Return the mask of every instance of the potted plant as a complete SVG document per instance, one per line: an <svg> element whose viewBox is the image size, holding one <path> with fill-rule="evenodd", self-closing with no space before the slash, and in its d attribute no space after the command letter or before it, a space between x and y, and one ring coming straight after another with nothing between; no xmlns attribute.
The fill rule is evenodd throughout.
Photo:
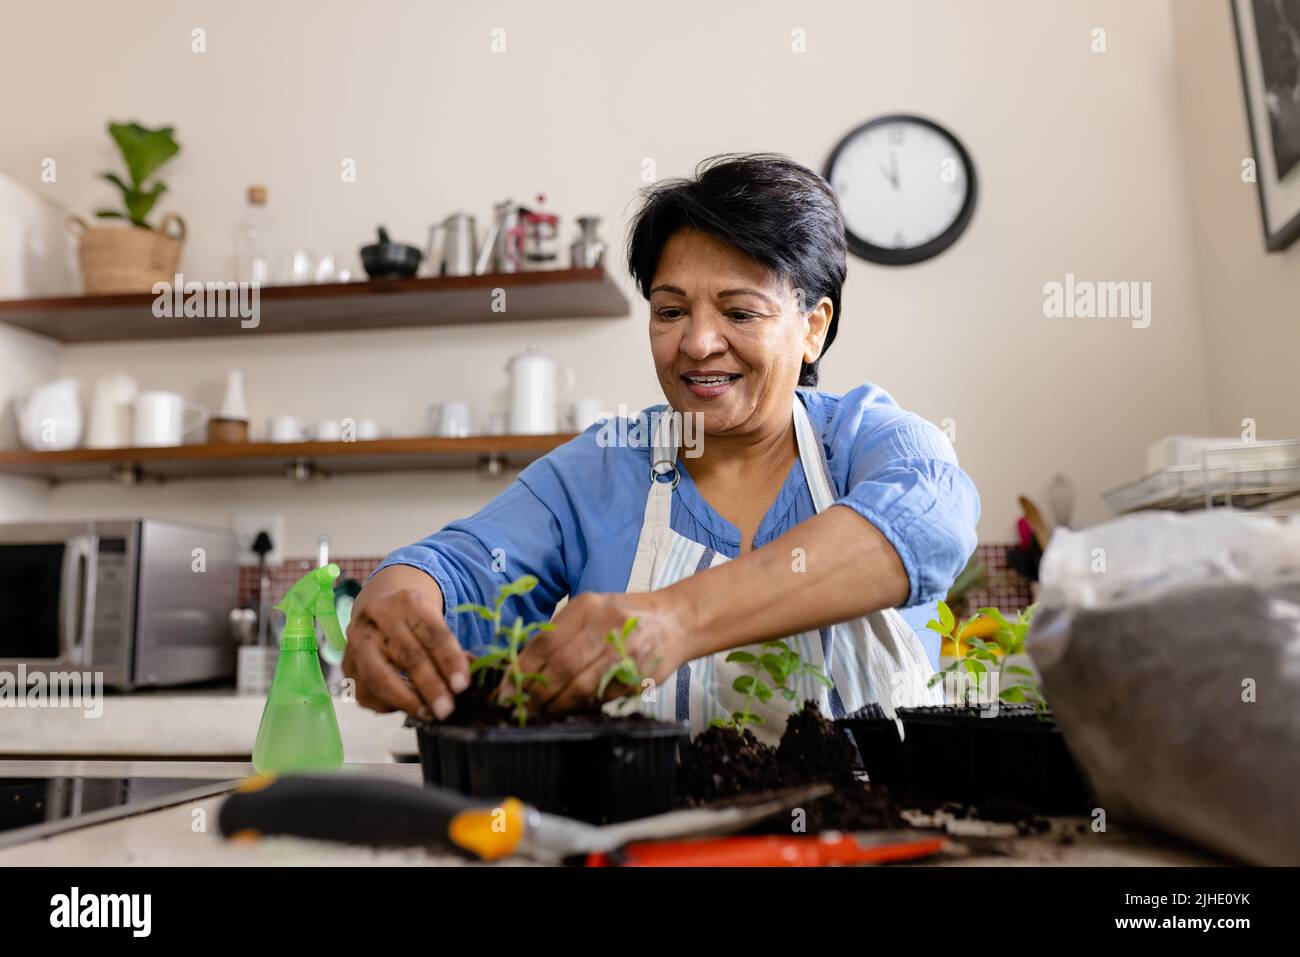
<svg viewBox="0 0 1300 957"><path fill-rule="evenodd" d="M959 622L945 603L939 602L939 618L928 623L954 651L954 659L929 679L931 687L946 678L953 682L960 702L952 705L898 709L898 724L884 717L881 711L859 712L841 722L854 737L870 778L925 797L978 804L992 800L1015 802L1043 812L1073 812L1088 805L1088 792L1030 669L1011 663L1013 656L1022 654L1033 611L1032 607L1010 621L997 608L983 607L973 616Z"/></svg>
<svg viewBox="0 0 1300 957"><path fill-rule="evenodd" d="M777 749L760 741L749 728L766 721L753 710L757 702L766 703L778 696L793 704L798 695L790 680L804 674L830 687L830 680L816 667L804 662L799 654L782 641L768 641L760 647L757 654L746 650L731 651L724 660L746 666L750 673L736 676L731 687L743 696L741 708L726 718L714 717L706 729L694 739L684 753L678 776L680 790L697 800L710 800L776 788L791 783L791 775L778 764ZM805 717L812 723L828 724L811 701L794 717ZM792 744L786 748L787 756L802 748ZM793 717L787 720L787 733L797 723ZM832 728L834 738L843 739L842 732Z"/></svg>
<svg viewBox="0 0 1300 957"><path fill-rule="evenodd" d="M147 128L135 122L124 123L110 122L107 130L117 146L125 166L126 178L112 171L99 174L121 192L122 207L96 210L97 218L125 220L126 226L90 226L76 216L71 221L74 231L80 233L80 261L86 294L149 292L157 282L172 282L178 267L185 234L184 221L172 212L163 217L155 230L147 220L167 186L155 177L159 169L180 151L171 127Z"/></svg>
<svg viewBox="0 0 1300 957"><path fill-rule="evenodd" d="M497 645L471 662L472 685L457 697L455 710L446 722L409 722L416 731L424 781L480 797L517 797L543 810L600 824L663 812L671 808L677 748L686 735L685 723L653 721L638 714L612 715L598 708L585 713L555 717L530 712L531 690L545 682L545 677L523 671L519 653L536 634L553 628L550 622L525 622L518 615L510 622L503 611L509 599L529 593L538 583L534 576L524 576L499 588L493 607L471 604L456 605L454 612L476 614L490 622ZM613 679L639 690L641 675L626 650L626 641L637 625L634 618L604 638L621 655L602 680L602 692ZM506 691L505 703L496 700L503 683Z"/></svg>

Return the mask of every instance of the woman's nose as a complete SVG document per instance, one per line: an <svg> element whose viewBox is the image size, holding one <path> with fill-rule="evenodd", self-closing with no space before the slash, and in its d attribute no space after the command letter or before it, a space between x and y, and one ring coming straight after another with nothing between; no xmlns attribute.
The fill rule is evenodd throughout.
<svg viewBox="0 0 1300 957"><path fill-rule="evenodd" d="M694 360L700 360L727 351L728 345L721 323L709 316L693 317L688 320L688 324L683 333L680 350Z"/></svg>

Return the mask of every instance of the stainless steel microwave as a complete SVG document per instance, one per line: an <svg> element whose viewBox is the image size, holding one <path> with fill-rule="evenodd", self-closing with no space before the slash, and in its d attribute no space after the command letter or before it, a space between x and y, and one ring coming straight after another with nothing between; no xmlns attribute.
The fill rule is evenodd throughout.
<svg viewBox="0 0 1300 957"><path fill-rule="evenodd" d="M236 649L228 628L229 615L237 600L238 572L234 533L165 521L128 519L0 524L0 672L16 673L21 664L29 675L38 672L103 672L103 686L121 689L188 684L234 677Z"/></svg>

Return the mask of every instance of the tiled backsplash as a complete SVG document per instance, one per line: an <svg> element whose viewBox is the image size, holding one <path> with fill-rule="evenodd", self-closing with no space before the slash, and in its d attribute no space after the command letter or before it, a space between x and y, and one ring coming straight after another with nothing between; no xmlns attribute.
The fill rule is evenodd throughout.
<svg viewBox="0 0 1300 957"><path fill-rule="evenodd" d="M1032 601L1029 583L1011 570L1007 564L1007 551L1012 546L1004 544L980 544L976 556L983 561L992 584L986 589L970 593L968 605L971 610L992 604L1005 612L1011 613L1027 607ZM315 566L315 559L291 559L281 564L268 567L273 605L295 581ZM341 567L343 575L363 583L382 560L382 556L368 557L332 558ZM239 606L256 607L259 573L256 566L245 566L240 569L239 592Z"/></svg>
<svg viewBox="0 0 1300 957"><path fill-rule="evenodd" d="M270 582L271 604L275 604L296 581L316 566L316 559L291 559L280 564L267 566ZM331 558L331 561L339 565L344 577L355 579L363 583L383 559L379 557ZM241 566L239 578L238 603L240 607L256 607L259 582L259 570L257 566Z"/></svg>

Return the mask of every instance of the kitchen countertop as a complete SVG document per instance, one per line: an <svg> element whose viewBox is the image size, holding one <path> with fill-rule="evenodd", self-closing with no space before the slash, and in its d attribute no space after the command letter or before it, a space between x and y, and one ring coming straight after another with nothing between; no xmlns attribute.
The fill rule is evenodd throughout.
<svg viewBox="0 0 1300 957"><path fill-rule="evenodd" d="M247 761L250 757L265 702L265 695L237 695L233 690L159 691L104 695L102 713L94 718L79 708L3 708L0 712L0 757L135 758L200 758ZM415 735L403 726L405 714L377 714L336 696L334 700L347 762L381 763L416 754Z"/></svg>
<svg viewBox="0 0 1300 957"><path fill-rule="evenodd" d="M81 828L0 850L0 866L427 866L463 866L468 862L456 855L412 849L371 849L288 838L268 838L252 844L224 842L216 832L216 814L224 796L217 795ZM1067 844L1060 837L1088 818L1056 818L1051 832L1032 836L960 838L962 849L939 862L946 866L1192 866L1224 863L1209 853L1148 833L1112 825L1106 834L1072 833ZM46 775L194 777L197 782L243 777L253 770L244 762L122 761L28 761L0 761L0 775ZM417 763L362 762L345 764L345 769L418 782L421 774Z"/></svg>
<svg viewBox="0 0 1300 957"><path fill-rule="evenodd" d="M76 829L0 849L0 868L11 866L424 866L462 866L468 862L457 856L410 849L376 850L287 838L268 838L253 844L225 842L218 834L215 821L224 793ZM0 777L33 775L106 777L143 776L195 779L196 786L219 780L241 778L255 773L251 765L243 762L181 761L34 761L0 761ZM419 782L420 765L405 763L348 763L344 770Z"/></svg>

